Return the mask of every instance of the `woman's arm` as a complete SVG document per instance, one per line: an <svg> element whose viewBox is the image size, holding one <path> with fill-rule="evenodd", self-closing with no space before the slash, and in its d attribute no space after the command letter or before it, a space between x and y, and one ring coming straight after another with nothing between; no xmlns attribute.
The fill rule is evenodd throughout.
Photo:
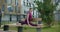
<svg viewBox="0 0 60 32"><path fill-rule="evenodd" d="M30 24L29 25L29 20L28 17L29 19L29 14L27 14L27 22L29 26Z"/></svg>
<svg viewBox="0 0 60 32"><path fill-rule="evenodd" d="M31 26L29 22L29 14L27 14L27 22L29 27L33 27L35 26Z"/></svg>

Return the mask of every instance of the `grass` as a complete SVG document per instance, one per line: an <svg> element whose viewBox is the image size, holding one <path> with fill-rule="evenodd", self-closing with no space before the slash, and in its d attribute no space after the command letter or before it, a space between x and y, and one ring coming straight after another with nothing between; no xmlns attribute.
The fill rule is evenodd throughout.
<svg viewBox="0 0 60 32"><path fill-rule="evenodd" d="M7 24L11 24L16 22L13 21L9 22L11 21L2 21L1 23L2 25Z"/></svg>
<svg viewBox="0 0 60 32"><path fill-rule="evenodd" d="M56 26L52 26L51 28L47 28L45 27L44 29L43 27L41 31L44 32L60 32L60 25L54 25ZM23 30L23 32L36 32L36 28L34 28L24 27ZM10 27L9 30L16 30L17 31L18 30L17 27Z"/></svg>
<svg viewBox="0 0 60 32"><path fill-rule="evenodd" d="M60 24L56 25L55 25L50 28L47 28L45 27L40 30L43 32L60 32ZM24 27L23 30L23 32L36 32L36 28L34 28ZM18 31L17 27L13 26L12 26L8 28L10 29L8 30L14 30ZM2 28L0 28L0 29L4 29ZM8 23L8 22L7 21L7 23Z"/></svg>
<svg viewBox="0 0 60 32"><path fill-rule="evenodd" d="M58 27L59 26L55 27L56 26L49 28L42 28L42 32L60 32L60 26ZM25 27L24 29L23 27L23 32L36 32L36 29L34 28ZM11 27L13 26L9 27L9 30L16 30L17 31L18 30L17 27ZM2 29L1 27L0 29Z"/></svg>
<svg viewBox="0 0 60 32"><path fill-rule="evenodd" d="M57 32L58 28L59 27L52 27L50 28L46 28L42 29L42 32ZM59 32L60 32L60 31L59 30Z"/></svg>
<svg viewBox="0 0 60 32"><path fill-rule="evenodd" d="M23 32L36 32L36 29L27 27L24 27L23 30ZM16 27L10 27L9 30L14 30L18 31L18 28Z"/></svg>

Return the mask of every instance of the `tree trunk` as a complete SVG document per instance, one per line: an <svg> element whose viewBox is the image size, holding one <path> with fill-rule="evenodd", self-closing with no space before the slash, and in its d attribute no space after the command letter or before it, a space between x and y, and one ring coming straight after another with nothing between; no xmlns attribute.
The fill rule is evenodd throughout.
<svg viewBox="0 0 60 32"><path fill-rule="evenodd" d="M47 27L51 27L51 22L49 20L47 23Z"/></svg>

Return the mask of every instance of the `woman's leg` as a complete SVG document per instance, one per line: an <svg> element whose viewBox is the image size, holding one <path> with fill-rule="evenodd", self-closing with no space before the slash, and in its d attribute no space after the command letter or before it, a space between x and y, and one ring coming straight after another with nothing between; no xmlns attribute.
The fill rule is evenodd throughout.
<svg viewBox="0 0 60 32"><path fill-rule="evenodd" d="M20 21L18 22L22 24L21 25L25 24L25 21Z"/></svg>
<svg viewBox="0 0 60 32"><path fill-rule="evenodd" d="M34 24L30 22L29 24L32 26L39 26L36 24Z"/></svg>
<svg viewBox="0 0 60 32"><path fill-rule="evenodd" d="M22 24L21 25L27 24L27 23L26 19L25 21L20 21L18 22Z"/></svg>
<svg viewBox="0 0 60 32"><path fill-rule="evenodd" d="M34 24L30 22L29 24L34 27L35 25L35 28L41 28L41 25L39 24Z"/></svg>

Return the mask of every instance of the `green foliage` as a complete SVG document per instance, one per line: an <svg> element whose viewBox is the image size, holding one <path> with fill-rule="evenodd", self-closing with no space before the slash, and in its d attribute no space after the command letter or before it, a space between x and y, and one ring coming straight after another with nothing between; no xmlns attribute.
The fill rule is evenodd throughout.
<svg viewBox="0 0 60 32"><path fill-rule="evenodd" d="M53 5L53 4L52 0L44 0L44 2L42 2L44 3L37 1L34 2L36 3L38 7L37 8L38 10L41 14L42 20L49 26L51 26L51 24L53 21L53 13L57 5Z"/></svg>

